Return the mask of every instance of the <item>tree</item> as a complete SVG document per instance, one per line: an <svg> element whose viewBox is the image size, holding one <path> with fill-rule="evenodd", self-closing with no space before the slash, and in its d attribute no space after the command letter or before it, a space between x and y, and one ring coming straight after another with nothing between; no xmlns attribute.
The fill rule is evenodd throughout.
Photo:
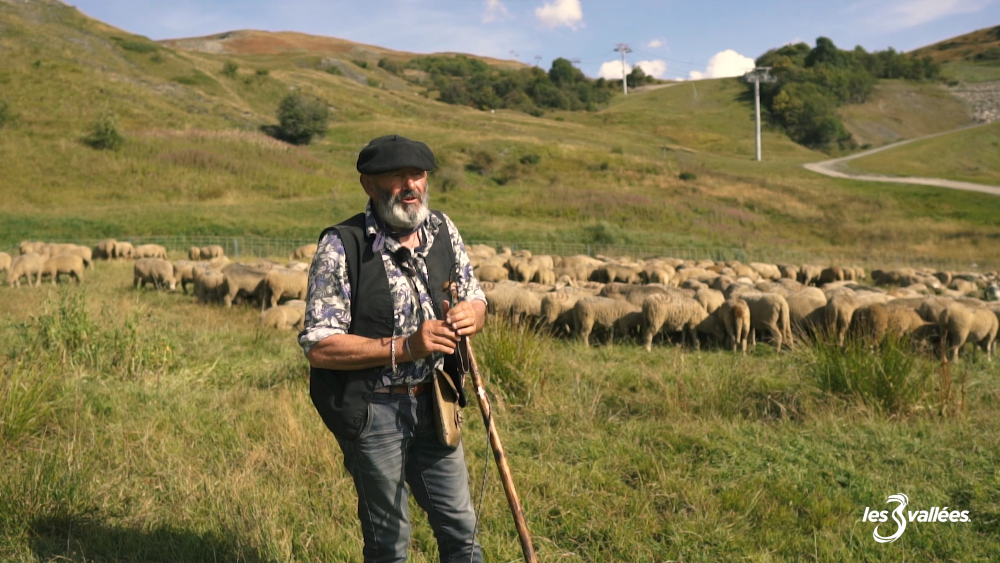
<svg viewBox="0 0 1000 563"><path fill-rule="evenodd" d="M560 57L554 60L548 74L551 81L558 86L573 85L586 79L585 75L568 60Z"/></svg>
<svg viewBox="0 0 1000 563"><path fill-rule="evenodd" d="M319 99L299 93L290 93L280 102L277 112L279 123L278 135L282 140L299 145L309 144L313 137L324 135L328 127L327 123L329 115L327 104Z"/></svg>
<svg viewBox="0 0 1000 563"><path fill-rule="evenodd" d="M235 62L231 61L226 61L221 72L226 77L235 79L237 77L239 66Z"/></svg>

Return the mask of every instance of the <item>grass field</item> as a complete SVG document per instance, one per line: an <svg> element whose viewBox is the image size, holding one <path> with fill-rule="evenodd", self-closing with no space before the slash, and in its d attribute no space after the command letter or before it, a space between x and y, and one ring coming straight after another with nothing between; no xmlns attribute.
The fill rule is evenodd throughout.
<svg viewBox="0 0 1000 563"><path fill-rule="evenodd" d="M1000 122L985 126L908 144L900 147L850 161L846 164L851 170L899 176L930 177L945 178L1000 186Z"/></svg>
<svg viewBox="0 0 1000 563"><path fill-rule="evenodd" d="M913 138L957 128L971 124L971 117L968 109L941 84L933 83L916 83L886 79L878 85L871 100L863 104L846 105L840 108L839 113L843 119L846 127L859 145L879 146L902 139Z"/></svg>
<svg viewBox="0 0 1000 563"><path fill-rule="evenodd" d="M692 352L661 344L650 353L627 341L585 350L581 344L515 331L494 320L475 345L488 376L501 431L541 560L596 561L902 561L988 561L1000 557L995 541L1000 510L997 365L969 358L952 367L955 399L941 403L937 365L921 355L908 377L919 392L906 409L894 415L855 397L824 392L810 375L816 356L809 345L778 356L764 344L745 359L720 351ZM342 468L340 451L308 401L305 363L291 333L255 329L255 310L198 306L192 297L130 289L130 263L98 263L80 287L0 288L0 338L8 343L0 357L0 457L0 559L7 561L359 561L360 543L351 482ZM971 524L910 524L901 540L882 546L871 539L873 524L860 522L866 507L883 509L886 496L906 492L914 510L943 505L970 511ZM490 476L480 536L489 561L517 561L520 550L495 472ZM469 408L464 445L476 491L487 454L480 415ZM434 542L424 516L414 508L413 561L434 561ZM965 411L956 414L961 378L966 378Z"/></svg>

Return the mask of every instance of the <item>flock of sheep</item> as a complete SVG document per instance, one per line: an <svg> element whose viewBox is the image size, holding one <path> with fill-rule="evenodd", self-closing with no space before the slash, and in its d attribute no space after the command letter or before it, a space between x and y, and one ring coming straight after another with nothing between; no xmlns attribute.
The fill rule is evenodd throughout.
<svg viewBox="0 0 1000 563"><path fill-rule="evenodd" d="M644 259L537 255L473 244L467 249L476 275L487 296L491 313L508 317L515 323L528 322L546 327L556 334L579 337L588 346L592 335L627 338L638 337L648 350L657 339L677 334L698 349L705 338L745 353L748 343L755 345L758 332L778 348L791 347L795 340L823 332L833 335L841 345L850 333L879 341L888 334L946 343L947 353L955 360L966 342L979 346L990 359L995 352L1000 313L1000 274L940 271L906 268L865 272L862 268L848 267L680 260L671 258ZM201 303L218 303L230 308L234 302L253 301L261 305L261 325L281 329L301 328L304 318L309 262L316 251L316 244L299 247L286 265L266 260L249 263L230 262L220 246L192 247L187 260L167 261L167 249L159 245L138 245L107 239L90 248L73 244L22 241L17 258L0 252L0 271L7 271L7 285L19 286L22 277L37 286L47 275L55 284L63 274L81 283L84 269L93 267L94 259L134 260L133 286L172 290L179 284L186 295L189 288Z"/></svg>
<svg viewBox="0 0 1000 563"><path fill-rule="evenodd" d="M220 303L227 307L244 300L255 300L262 308L260 321L263 326L281 329L301 328L304 318L309 264L296 259L311 260L317 245L305 245L295 250L292 262L284 266L268 260L261 260L250 264L230 262L221 246L191 247L188 260L168 261L166 247L154 244L136 245L107 238L91 248L73 244L49 243L25 241L20 244L20 255L12 259L8 253L0 253L0 272L7 271L7 284L19 287L21 278L27 278L29 285L40 285L43 276L51 275L53 285L61 274L69 275L79 284L82 280L84 267L93 268L94 260L133 260L133 287L142 289L151 284L154 288L174 291L179 284L186 295L189 287L201 303Z"/></svg>
<svg viewBox="0 0 1000 563"><path fill-rule="evenodd" d="M666 257L638 260L584 256L538 256L526 251L497 250L489 246L475 245L468 247L475 273L486 291L490 312L510 317L513 322L533 322L556 333L581 338L588 346L593 333L625 338L638 337L648 350L657 338L679 333L683 344L687 339L698 349L702 336L745 353L748 342L755 344L758 331L780 350L783 345L792 346L795 340L827 332L842 345L850 333L878 341L888 334L947 343L947 352L954 360L966 342L979 346L990 358L995 352L1000 313L1000 274L995 271L985 274L905 268L867 272L860 267L849 267L680 260Z"/></svg>

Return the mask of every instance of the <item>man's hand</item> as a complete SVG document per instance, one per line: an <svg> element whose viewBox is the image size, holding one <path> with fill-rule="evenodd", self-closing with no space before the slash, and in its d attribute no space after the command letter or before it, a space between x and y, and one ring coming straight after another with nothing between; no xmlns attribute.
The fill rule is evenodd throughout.
<svg viewBox="0 0 1000 563"><path fill-rule="evenodd" d="M421 324L417 331L408 337L409 347L413 360L427 358L431 353L438 352L446 354L452 354L461 337L449 325L446 321L438 320L428 320Z"/></svg>
<svg viewBox="0 0 1000 563"><path fill-rule="evenodd" d="M450 307L448 301L442 301L442 311L445 316L446 321L456 332L459 336L470 336L475 334L481 329L485 319L485 303L478 300L471 301L461 301L453 308Z"/></svg>

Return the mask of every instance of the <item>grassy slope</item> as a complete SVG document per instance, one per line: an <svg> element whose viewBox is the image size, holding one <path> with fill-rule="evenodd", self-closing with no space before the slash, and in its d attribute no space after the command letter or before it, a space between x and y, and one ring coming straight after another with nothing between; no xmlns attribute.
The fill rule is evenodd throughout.
<svg viewBox="0 0 1000 563"><path fill-rule="evenodd" d="M1000 186L1000 123L993 123L982 127L921 141L847 162L851 170L903 176L938 177Z"/></svg>
<svg viewBox="0 0 1000 563"><path fill-rule="evenodd" d="M917 84L893 80L881 82L876 88L875 94L871 100L863 104L842 106L839 111L847 129L859 145L878 146L896 141L954 129L971 124L971 117L967 107L951 95L944 86L934 83Z"/></svg>
<svg viewBox="0 0 1000 563"><path fill-rule="evenodd" d="M992 48L1000 48L1000 25L989 28L984 28L970 33L955 37L914 50L910 53L920 57L929 56L939 62L949 63L972 59L976 55Z"/></svg>
<svg viewBox="0 0 1000 563"><path fill-rule="evenodd" d="M778 132L764 129L765 164L752 163L752 114L742 86L735 80L702 81L614 99L610 108L594 114L554 114L541 119L503 110L493 115L429 101L405 83L399 90L384 90L307 68L318 55L290 54L223 56L161 49L157 56L124 50L109 38L129 36L59 4L0 4L5 57L0 58L0 82L19 116L19 122L0 131L0 158L5 162L4 205L0 212L0 246L26 238L63 239L152 234L244 234L312 238L320 229L364 205L353 168L358 149L371 137L391 131L428 140L441 157L443 174L461 184L447 193L436 192L434 203L457 219L468 239L520 242L612 242L660 246L721 245L808 253L870 255L875 251L989 259L1000 251L970 247L970 241L999 234L1000 227L979 217L995 213L1000 201L986 196L949 196L945 206L927 204L940 198L935 190L862 184L823 178L802 171L800 163L825 157L796 145ZM307 148L287 147L254 132L262 124L273 123L273 108L291 86L320 96L334 108L330 133ZM105 108L117 112L128 141L120 153L99 153L78 142L89 124ZM497 157L496 169L512 168L515 178L505 186L463 169L473 153L484 150ZM220 75L224 60L237 60L242 70L235 81ZM384 71L358 69L366 78L389 81ZM684 183L675 177L682 169L696 172L698 180ZM537 166L516 163L529 152L542 156ZM691 149L670 151L664 158L662 145Z"/></svg>
<svg viewBox="0 0 1000 563"><path fill-rule="evenodd" d="M968 377L967 414L957 418L936 416L934 384L911 416L886 418L861 405L818 392L806 371L807 355L775 354L764 344L745 359L720 351L694 353L659 344L650 354L629 343L585 349L578 343L506 336L492 325L475 346L490 379L498 421L541 561L585 561L983 561L996 559L1000 491L994 475L998 460L997 363L967 360L952 367L955 380ZM255 310L203 307L183 295L130 290L130 263L98 263L81 288L0 289L0 339L11 344L0 357L0 400L0 414L27 410L35 419L17 418L0 439L0 559L7 561L359 561L361 544L351 482L342 468L341 453L310 405L302 356L290 334L254 328ZM859 522L865 507L883 507L886 495L905 491L914 510L943 505L972 511L969 525L910 524L901 539L887 547L873 542L872 525ZM492 468L480 535L489 561L518 560L519 548L495 472ZM480 415L469 408L464 446L477 490L486 452ZM414 508L413 561L435 561L434 543L424 515ZM39 395L37 401L4 393L11 377ZM936 378L933 362L921 360L917 369Z"/></svg>

